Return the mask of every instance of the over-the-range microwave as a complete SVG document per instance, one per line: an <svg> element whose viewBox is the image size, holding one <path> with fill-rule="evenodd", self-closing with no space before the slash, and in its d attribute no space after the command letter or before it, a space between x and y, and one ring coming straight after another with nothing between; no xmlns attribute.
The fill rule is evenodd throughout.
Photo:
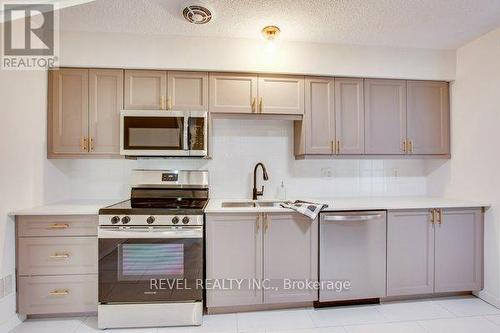
<svg viewBox="0 0 500 333"><path fill-rule="evenodd" d="M182 111L152 110L122 110L120 114L120 155L139 157L159 157L178 156L205 157L207 154L207 111Z"/></svg>

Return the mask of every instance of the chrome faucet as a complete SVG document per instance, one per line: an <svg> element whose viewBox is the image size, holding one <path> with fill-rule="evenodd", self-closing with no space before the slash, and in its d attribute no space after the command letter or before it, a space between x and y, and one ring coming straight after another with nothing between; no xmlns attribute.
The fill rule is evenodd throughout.
<svg viewBox="0 0 500 333"><path fill-rule="evenodd" d="M252 199L256 201L258 196L262 196L264 191L264 186L262 186L261 191L258 191L256 185L256 175L258 167L260 166L262 167L263 177L264 181L267 181L269 179L268 176L266 169L263 163L260 162L255 165L253 176L253 195Z"/></svg>

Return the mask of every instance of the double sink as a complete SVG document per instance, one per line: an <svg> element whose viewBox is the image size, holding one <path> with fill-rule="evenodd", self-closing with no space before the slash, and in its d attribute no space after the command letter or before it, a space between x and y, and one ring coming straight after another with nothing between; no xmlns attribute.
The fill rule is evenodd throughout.
<svg viewBox="0 0 500 333"><path fill-rule="evenodd" d="M222 208L255 208L274 207L280 207L280 204L284 202L285 201L242 201L240 202L222 202Z"/></svg>

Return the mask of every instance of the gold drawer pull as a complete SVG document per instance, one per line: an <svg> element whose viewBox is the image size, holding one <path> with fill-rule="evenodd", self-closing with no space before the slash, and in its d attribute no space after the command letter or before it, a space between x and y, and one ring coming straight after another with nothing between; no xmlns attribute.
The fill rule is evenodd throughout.
<svg viewBox="0 0 500 333"><path fill-rule="evenodd" d="M262 113L263 111L263 99L261 96L259 104L259 113Z"/></svg>
<svg viewBox="0 0 500 333"><path fill-rule="evenodd" d="M65 223L55 223L51 225L50 225L48 229L54 230L55 229L65 229L69 228L69 224Z"/></svg>
<svg viewBox="0 0 500 333"><path fill-rule="evenodd" d="M49 292L49 296L54 296L58 297L65 296L69 295L70 291L67 289L60 289L56 290Z"/></svg>
<svg viewBox="0 0 500 333"><path fill-rule="evenodd" d="M62 253L56 253L50 256L50 258L57 259L66 259L70 257L70 254L66 252Z"/></svg>
<svg viewBox="0 0 500 333"><path fill-rule="evenodd" d="M253 97L251 105L251 109L252 113L255 113L256 109L256 99L257 98Z"/></svg>

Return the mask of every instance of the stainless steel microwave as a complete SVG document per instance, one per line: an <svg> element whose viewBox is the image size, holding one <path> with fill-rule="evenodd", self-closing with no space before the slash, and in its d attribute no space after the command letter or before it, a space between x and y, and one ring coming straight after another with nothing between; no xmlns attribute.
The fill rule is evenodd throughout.
<svg viewBox="0 0 500 333"><path fill-rule="evenodd" d="M120 154L127 156L140 156L149 157L160 156L164 157L171 156L182 156L203 157L207 155L207 111L176 111L130 110L122 110L120 116Z"/></svg>

